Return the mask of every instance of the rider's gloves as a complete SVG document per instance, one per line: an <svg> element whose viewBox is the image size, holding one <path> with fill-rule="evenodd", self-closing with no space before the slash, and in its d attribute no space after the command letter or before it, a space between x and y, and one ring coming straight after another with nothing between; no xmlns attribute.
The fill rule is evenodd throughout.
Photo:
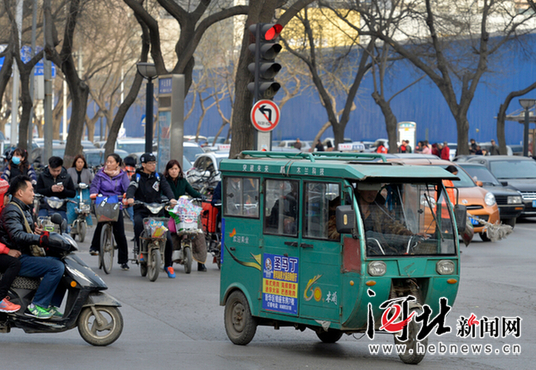
<svg viewBox="0 0 536 370"><path fill-rule="evenodd" d="M43 231L40 237L39 244L40 247L45 247L48 245L49 241L49 232L47 231Z"/></svg>
<svg viewBox="0 0 536 370"><path fill-rule="evenodd" d="M45 249L46 251L50 248L64 250L69 249L67 248L66 247L65 242L59 237L50 237L50 235L48 231L44 231L41 235L39 245Z"/></svg>

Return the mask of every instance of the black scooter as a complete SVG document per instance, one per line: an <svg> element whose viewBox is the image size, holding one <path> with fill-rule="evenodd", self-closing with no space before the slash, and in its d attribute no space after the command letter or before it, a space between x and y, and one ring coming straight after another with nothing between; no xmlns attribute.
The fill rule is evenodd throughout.
<svg viewBox="0 0 536 370"><path fill-rule="evenodd" d="M38 278L17 277L9 290L8 295L12 303L20 305L21 309L15 313L0 313L0 333L9 333L12 327L22 328L26 333L50 333L61 332L78 327L79 333L86 342L95 346L106 346L117 340L123 331L123 318L118 308L122 305L111 296L103 292L107 287L104 281L97 275L79 258L73 252L78 250L76 242L69 235L65 233L66 223L59 214L55 214L50 218L53 223L60 225L61 233L54 236L62 238L70 246L70 250L63 252L60 257L65 265L65 271L60 284L64 284L67 289L66 302L63 318L59 319L39 319L25 314L27 306L31 303L40 282Z"/></svg>

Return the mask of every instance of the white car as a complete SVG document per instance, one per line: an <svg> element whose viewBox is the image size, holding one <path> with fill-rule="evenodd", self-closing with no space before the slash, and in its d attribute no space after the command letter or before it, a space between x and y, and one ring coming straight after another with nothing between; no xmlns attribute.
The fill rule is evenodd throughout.
<svg viewBox="0 0 536 370"><path fill-rule="evenodd" d="M279 142L278 147L278 148L285 149L295 149L294 146L296 142L296 140L283 140ZM311 148L310 142L306 141L299 141L302 145L300 151L304 151L306 152L310 150Z"/></svg>
<svg viewBox="0 0 536 370"><path fill-rule="evenodd" d="M190 169L186 173L186 178L193 188L202 192L207 189L214 189L221 179L219 168L219 165L222 160L229 157L229 152L208 152L200 155L197 158Z"/></svg>

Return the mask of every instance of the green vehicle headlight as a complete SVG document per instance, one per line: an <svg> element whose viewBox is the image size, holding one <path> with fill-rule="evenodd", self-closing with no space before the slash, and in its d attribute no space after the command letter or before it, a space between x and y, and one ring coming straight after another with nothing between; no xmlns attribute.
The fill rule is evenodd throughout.
<svg viewBox="0 0 536 370"><path fill-rule="evenodd" d="M454 273L455 266L453 262L450 260L441 260L437 262L436 267L436 272L441 275L449 275Z"/></svg>
<svg viewBox="0 0 536 370"><path fill-rule="evenodd" d="M381 276L385 274L386 272L386 264L382 261L373 261L369 263L368 268L368 273L372 276Z"/></svg>

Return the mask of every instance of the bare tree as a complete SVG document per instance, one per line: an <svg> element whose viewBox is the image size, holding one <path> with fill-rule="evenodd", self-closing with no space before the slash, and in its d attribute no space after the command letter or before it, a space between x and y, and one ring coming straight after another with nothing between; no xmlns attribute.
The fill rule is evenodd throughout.
<svg viewBox="0 0 536 370"><path fill-rule="evenodd" d="M65 163L71 163L76 155L82 152L81 139L83 131L89 94L89 87L85 81L81 79L77 70L73 57L74 35L80 13L87 0L70 0L68 4L68 12L62 40L62 45L59 52L55 49L58 44L56 24L52 16L51 0L44 0L45 30L45 52L47 59L53 61L56 66L61 69L66 79L69 89L72 101L71 118L65 153L64 157Z"/></svg>
<svg viewBox="0 0 536 370"><path fill-rule="evenodd" d="M357 64L352 63L356 59L352 51L355 47L359 36L357 32L352 35L348 34L345 40L349 47L331 45L325 50L321 47L323 36L321 32L322 28L315 23L329 22L330 17L337 17L332 11L326 9L326 13L322 12L322 16L317 20L309 15L309 10L306 8L296 16L301 26L291 34L294 39L295 47L287 40L283 39L286 49L306 65L312 80L320 96L320 100L326 111L329 122L333 130L336 145L344 141L344 132L350 117L350 113L355 107L354 101L361 83L371 65L368 61L374 46L374 39L370 40L368 44L361 50ZM337 107L337 95L344 95L344 107L339 114ZM327 127L324 126L315 139L316 141ZM347 76L353 76L353 80ZM319 13L320 9L315 9Z"/></svg>
<svg viewBox="0 0 536 370"><path fill-rule="evenodd" d="M535 82L528 86L524 89L510 92L507 96L504 101L500 106L497 118L497 136L499 147L500 154L506 155L507 153L505 130L506 112L512 100L517 97L523 96L528 93L536 89L536 82Z"/></svg>
<svg viewBox="0 0 536 370"><path fill-rule="evenodd" d="M512 9L512 1L486 0L475 2L436 2L431 0L395 1L388 4L382 0L361 1L351 0L352 8L360 14L364 23L361 33L375 37L392 46L394 50L405 58L429 77L441 92L456 122L457 128L459 154L468 154L468 138L469 123L467 115L477 87L484 73L490 70L490 57L499 51L506 43L519 35L531 31L530 27L524 27L533 19L534 15L519 15ZM393 36L392 26L397 30Z"/></svg>

